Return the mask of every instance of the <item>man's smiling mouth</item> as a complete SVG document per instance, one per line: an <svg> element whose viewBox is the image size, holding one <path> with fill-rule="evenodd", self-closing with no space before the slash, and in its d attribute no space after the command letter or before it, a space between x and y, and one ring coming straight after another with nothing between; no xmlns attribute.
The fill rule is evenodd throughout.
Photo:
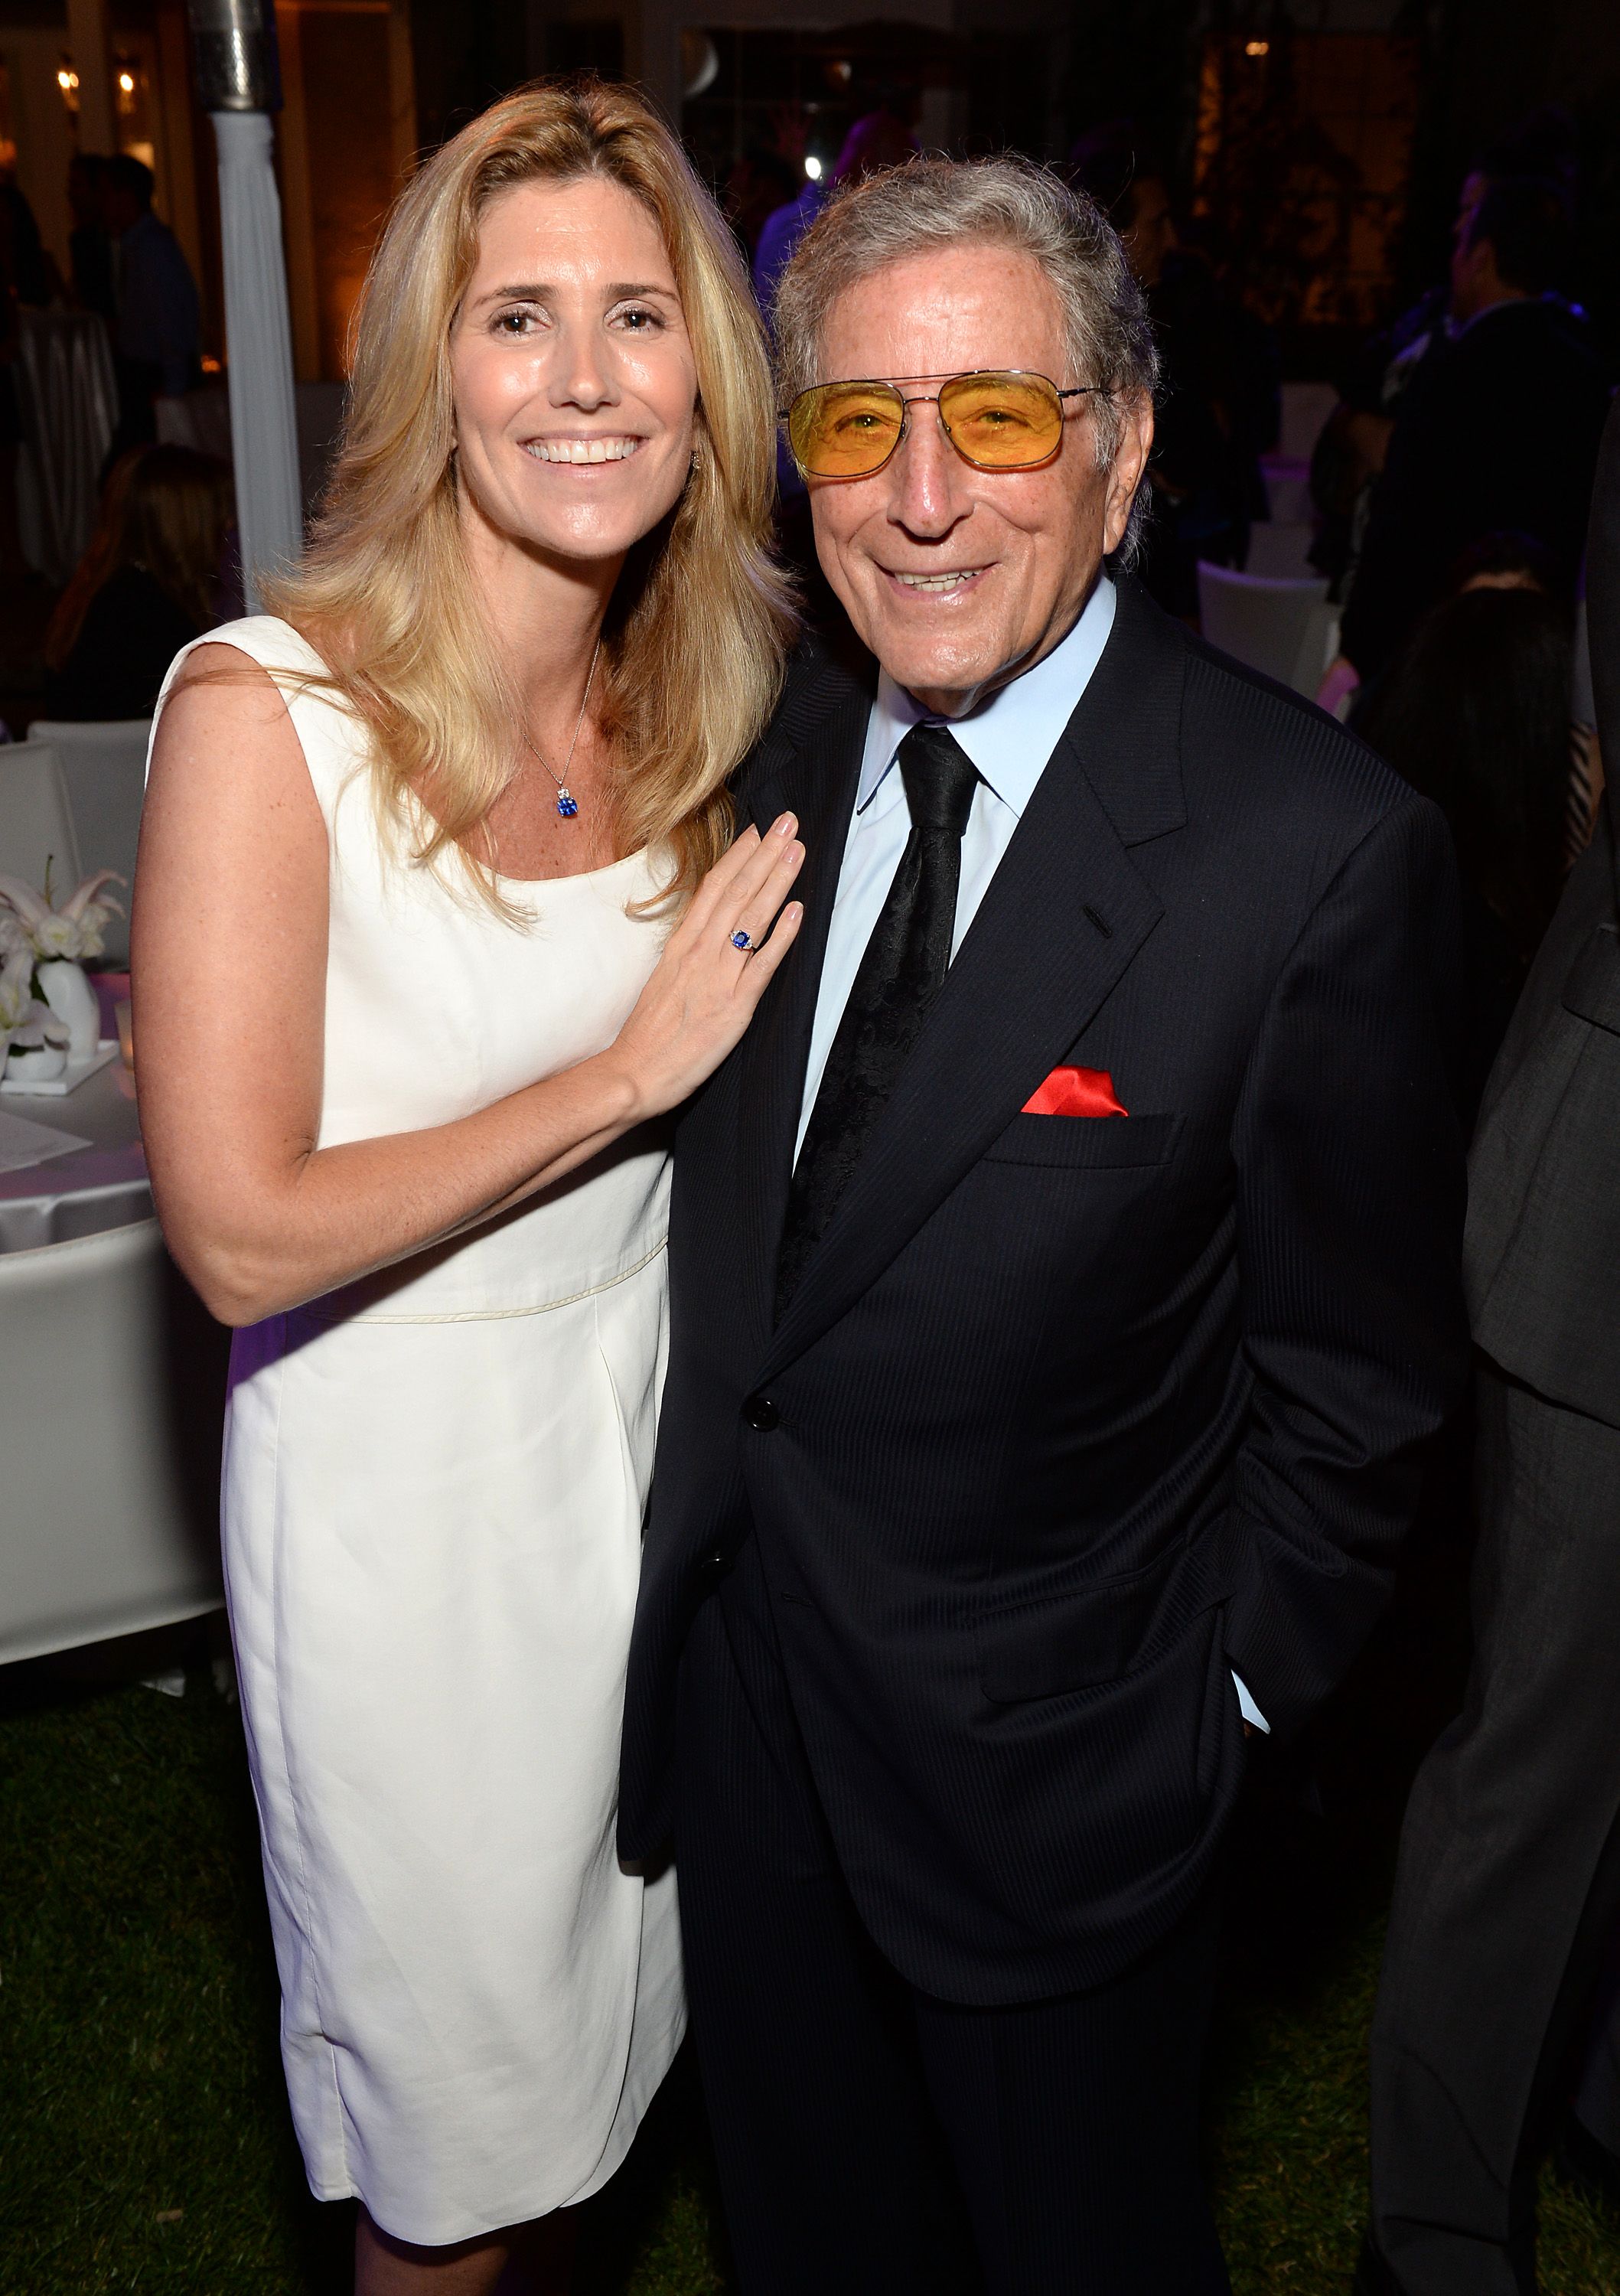
<svg viewBox="0 0 1620 2296"><path fill-rule="evenodd" d="M981 566L934 572L909 573L886 569L890 579L915 594L925 595L944 595L963 589L978 580L988 569Z"/></svg>

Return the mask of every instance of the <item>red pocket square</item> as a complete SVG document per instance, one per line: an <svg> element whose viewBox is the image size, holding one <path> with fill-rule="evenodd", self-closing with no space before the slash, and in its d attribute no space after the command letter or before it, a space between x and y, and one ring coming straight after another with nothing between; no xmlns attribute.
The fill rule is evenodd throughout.
<svg viewBox="0 0 1620 2296"><path fill-rule="evenodd" d="M1024 1107L1022 1113L1090 1119L1129 1114L1116 1096L1109 1071L1062 1065L1053 1070Z"/></svg>

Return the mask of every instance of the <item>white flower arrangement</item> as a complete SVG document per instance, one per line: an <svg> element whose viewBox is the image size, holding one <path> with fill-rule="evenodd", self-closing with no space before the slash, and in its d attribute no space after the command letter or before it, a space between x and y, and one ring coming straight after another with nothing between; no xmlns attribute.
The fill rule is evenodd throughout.
<svg viewBox="0 0 1620 2296"><path fill-rule="evenodd" d="M70 1031L34 992L33 973L36 957L32 947L26 944L20 948L8 948L0 965L0 1070L13 1050L22 1053L66 1048Z"/></svg>
<svg viewBox="0 0 1620 2296"><path fill-rule="evenodd" d="M64 1062L73 1030L39 992L64 976L40 977L38 968L63 964L73 967L104 952L103 930L110 914L122 906L102 890L109 882L126 882L110 870L101 870L84 879L59 908L52 900L50 864L48 859L43 894L15 876L0 875L0 1071L13 1056L49 1054L52 1060L43 1066L37 1058L29 1062L28 1073L47 1075Z"/></svg>
<svg viewBox="0 0 1620 2296"><path fill-rule="evenodd" d="M102 869L86 878L59 907L51 899L49 863L43 894L16 877L0 874L0 955L17 945L18 934L36 963L62 960L79 963L104 953L103 930L111 914L124 914L121 905L101 890L108 883L127 882L114 871Z"/></svg>

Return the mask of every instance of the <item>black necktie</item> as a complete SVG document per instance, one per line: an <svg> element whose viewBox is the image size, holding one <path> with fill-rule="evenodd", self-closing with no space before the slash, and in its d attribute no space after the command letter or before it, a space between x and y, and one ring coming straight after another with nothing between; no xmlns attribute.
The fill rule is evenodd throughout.
<svg viewBox="0 0 1620 2296"><path fill-rule="evenodd" d="M951 964L961 845L978 776L974 766L945 728L919 724L904 737L897 755L912 825L896 873L861 964L832 1045L791 1183L777 1274L776 1310L779 1320L815 1244L825 1230Z"/></svg>

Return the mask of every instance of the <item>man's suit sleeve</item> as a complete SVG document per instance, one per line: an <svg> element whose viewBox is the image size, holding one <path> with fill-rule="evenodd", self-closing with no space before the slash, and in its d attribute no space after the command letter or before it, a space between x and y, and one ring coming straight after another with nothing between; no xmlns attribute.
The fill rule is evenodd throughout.
<svg viewBox="0 0 1620 2296"><path fill-rule="evenodd" d="M1342 1676L1386 1600L1398 1546L1417 1505L1426 1442L1458 1404L1466 1381L1469 1342L1459 1275L1465 1167L1447 1055L1461 1032L1460 936L1453 860L1441 816L1423 800L1403 796L1349 855L1308 919L1280 972L1250 1061L1233 1130L1245 1355L1255 1382L1248 1427L1235 1467L1227 1656L1276 1730L1294 1729Z"/></svg>

